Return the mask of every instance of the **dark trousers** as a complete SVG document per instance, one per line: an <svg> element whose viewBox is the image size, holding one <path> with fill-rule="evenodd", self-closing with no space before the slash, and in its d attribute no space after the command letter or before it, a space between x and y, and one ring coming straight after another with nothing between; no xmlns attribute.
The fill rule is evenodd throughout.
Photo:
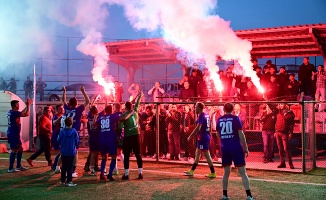
<svg viewBox="0 0 326 200"><path fill-rule="evenodd" d="M142 168L142 159L140 153L140 148L139 135L133 135L131 136L125 136L123 140L123 144L124 162L124 169L129 169L129 161L131 150L135 154L137 162L138 168Z"/></svg>
<svg viewBox="0 0 326 200"><path fill-rule="evenodd" d="M160 154L162 154L166 155L168 151L168 140L167 131L165 130L160 130L159 135L159 148Z"/></svg>
<svg viewBox="0 0 326 200"><path fill-rule="evenodd" d="M85 165L85 167L90 167L91 152L89 152ZM93 167L97 168L98 166L98 154L96 154L95 161L95 166Z"/></svg>
<svg viewBox="0 0 326 200"><path fill-rule="evenodd" d="M40 155L44 152L45 153L45 157L48 162L52 161L51 156L51 151L50 153L51 147L51 138L48 136L44 134L40 134L39 136L40 142L40 148L29 158L32 160L34 160Z"/></svg>
<svg viewBox="0 0 326 200"><path fill-rule="evenodd" d="M292 158L291 154L289 150L288 137L288 135L280 132L276 132L275 135L276 140L279 152L279 157L280 155L281 162L285 162L285 154L288 159L289 163L292 163Z"/></svg>
<svg viewBox="0 0 326 200"><path fill-rule="evenodd" d="M146 152L145 137L145 132L144 130L140 130L139 139L140 147L141 151L141 155L147 156L146 155L147 153Z"/></svg>
<svg viewBox="0 0 326 200"><path fill-rule="evenodd" d="M218 157L222 158L221 152L221 148L220 139L217 137L216 132L213 132L211 136L210 142L210 146L209 149L211 157L214 158L216 157L216 150L218 150L217 158Z"/></svg>
<svg viewBox="0 0 326 200"><path fill-rule="evenodd" d="M27 99L28 98L32 98L32 90L27 90L26 88L25 93L25 98Z"/></svg>
<svg viewBox="0 0 326 200"><path fill-rule="evenodd" d="M61 155L62 166L61 171L61 182L65 182L67 178L67 183L72 182L73 163L74 159L75 156L67 156Z"/></svg>
<svg viewBox="0 0 326 200"><path fill-rule="evenodd" d="M195 151L194 142L194 138L193 138L189 141L186 139L190 136L191 132L184 132L183 136L183 140L185 152L184 158L185 157L189 158L187 157L195 158Z"/></svg>
<svg viewBox="0 0 326 200"><path fill-rule="evenodd" d="M40 101L43 101L44 99L44 90L43 89L41 90L41 89L36 92L40 95Z"/></svg>
<svg viewBox="0 0 326 200"><path fill-rule="evenodd" d="M178 157L180 153L180 132L174 131L168 131L169 150L171 158Z"/></svg>
<svg viewBox="0 0 326 200"><path fill-rule="evenodd" d="M156 133L152 131L149 131L145 130L144 135L144 144L142 144L146 147L145 148L147 147L147 155L152 156L155 154L156 150Z"/></svg>
<svg viewBox="0 0 326 200"><path fill-rule="evenodd" d="M262 131L262 135L264 150L264 159L273 159L274 155L273 146L274 148L274 131Z"/></svg>

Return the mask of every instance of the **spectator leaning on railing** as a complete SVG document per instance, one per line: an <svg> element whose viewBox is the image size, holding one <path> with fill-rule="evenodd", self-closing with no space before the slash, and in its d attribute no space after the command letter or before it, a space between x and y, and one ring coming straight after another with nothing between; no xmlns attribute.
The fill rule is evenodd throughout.
<svg viewBox="0 0 326 200"><path fill-rule="evenodd" d="M285 67L283 66L281 67L280 68L279 73L276 81L278 82L279 86L279 97L284 98L286 95L287 97L287 87L286 83L288 82L289 78L289 74L285 71Z"/></svg>
<svg viewBox="0 0 326 200"><path fill-rule="evenodd" d="M136 99L138 96L139 92L141 92L139 84L137 84L133 83L128 89L128 91L131 95L129 99L129 100L131 103L135 103ZM144 100L144 96L143 94L141 100L143 103L145 99Z"/></svg>
<svg viewBox="0 0 326 200"><path fill-rule="evenodd" d="M30 80L30 76L27 76L27 79L24 83L23 88L25 92L25 96L26 100L28 98L32 98L33 84L34 83Z"/></svg>
<svg viewBox="0 0 326 200"><path fill-rule="evenodd" d="M277 76L275 74L270 76L270 82L269 82L267 87L267 91L266 96L267 94L268 99L275 100L277 100L277 97L279 97L279 85L277 81Z"/></svg>
<svg viewBox="0 0 326 200"><path fill-rule="evenodd" d="M11 78L11 79L8 85L7 84L7 89L9 89L9 91L15 94L16 94L17 86L17 84L14 78Z"/></svg>
<svg viewBox="0 0 326 200"><path fill-rule="evenodd" d="M193 90L189 88L189 82L184 82L184 88L181 89L179 95L180 102L181 101L188 101L192 98L194 97L194 92Z"/></svg>
<svg viewBox="0 0 326 200"><path fill-rule="evenodd" d="M3 77L0 77L0 90L6 90L7 88L7 84L3 79Z"/></svg>
<svg viewBox="0 0 326 200"><path fill-rule="evenodd" d="M151 101L156 102L161 102L164 100L160 97L162 97L164 93L165 92L163 88L160 87L160 83L157 81L156 81L154 86L148 91L148 94L151 95Z"/></svg>
<svg viewBox="0 0 326 200"><path fill-rule="evenodd" d="M43 80L42 82L42 77L39 77L39 79L36 84L36 94L37 92L40 96L40 101L43 101L44 99L44 88L48 86L47 85Z"/></svg>
<svg viewBox="0 0 326 200"><path fill-rule="evenodd" d="M298 97L300 88L300 84L299 83L295 78L295 74L291 73L293 74L290 74L289 79L287 83L287 89L288 87L287 94L287 100L292 101L296 101Z"/></svg>

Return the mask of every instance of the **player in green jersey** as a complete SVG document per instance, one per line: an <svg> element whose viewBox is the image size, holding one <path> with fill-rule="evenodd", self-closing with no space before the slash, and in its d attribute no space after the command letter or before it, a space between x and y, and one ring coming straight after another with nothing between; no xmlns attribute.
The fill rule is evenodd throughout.
<svg viewBox="0 0 326 200"><path fill-rule="evenodd" d="M120 121L118 129L118 134L120 135L122 131L122 128L124 128L123 149L124 157L125 155L124 162L124 175L122 176L122 180L129 180L129 161L131 150L135 155L137 160L138 170L138 179L142 179L143 178L142 171L143 170L142 165L142 160L140 152L139 132L138 117L138 109L140 101L144 93L140 92L139 91L133 110L132 108L132 104L131 102L127 102L125 103L125 107L126 111L120 116Z"/></svg>

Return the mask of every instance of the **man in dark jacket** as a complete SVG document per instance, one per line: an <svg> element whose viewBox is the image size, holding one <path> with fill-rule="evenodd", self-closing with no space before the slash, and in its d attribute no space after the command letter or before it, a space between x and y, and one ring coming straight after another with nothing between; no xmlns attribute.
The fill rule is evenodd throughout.
<svg viewBox="0 0 326 200"><path fill-rule="evenodd" d="M268 99L272 100L276 100L279 95L279 85L277 81L275 80L277 79L276 75L271 75L270 80L270 82L268 84L267 91L267 95Z"/></svg>
<svg viewBox="0 0 326 200"><path fill-rule="evenodd" d="M279 154L281 161L280 165L278 165L278 168L284 168L286 167L285 160L285 153L287 157L288 158L289 166L292 170L295 167L293 166L291 154L289 148L288 140L292 138L293 129L294 125L294 120L295 116L293 112L294 111L289 110L289 107L284 103L282 103L278 105L278 110L276 118L276 125L275 127L276 131L275 136L277 143Z"/></svg>
<svg viewBox="0 0 326 200"><path fill-rule="evenodd" d="M168 131L168 136L169 148L170 156L169 160L179 160L180 148L180 134L182 126L181 121L181 113L177 111L177 105L175 104L172 105L172 110L168 112L167 112L166 116L167 116L166 120Z"/></svg>
<svg viewBox="0 0 326 200"><path fill-rule="evenodd" d="M298 78L300 85L300 90L301 94L300 99L301 101L303 98L303 96L309 96L311 100L312 99L314 95L314 88L312 79L313 73L317 71L315 66L309 63L309 57L304 57L303 62L303 64L299 67Z"/></svg>
<svg viewBox="0 0 326 200"><path fill-rule="evenodd" d="M24 83L23 88L25 92L25 96L26 100L28 98L32 98L33 84L34 83L30 80L30 76L27 76L27 79Z"/></svg>
<svg viewBox="0 0 326 200"><path fill-rule="evenodd" d="M192 98L194 97L194 91L188 87L191 86L188 84L190 83L186 81L185 83L184 81L184 88L181 89L179 95L179 99L182 101L188 101Z"/></svg>
<svg viewBox="0 0 326 200"><path fill-rule="evenodd" d="M289 76L287 72L286 71L284 66L283 66L281 67L280 68L279 73L277 79L277 81L279 85L279 97L284 98L287 94L287 87L286 83L288 82L289 78Z"/></svg>
<svg viewBox="0 0 326 200"><path fill-rule="evenodd" d="M194 139L189 141L187 139L194 129L195 127L195 120L193 114L193 112L191 112L189 104L184 106L184 111L182 114L182 120L183 134L183 138L182 136L185 151L184 158L185 161L188 161L188 157L190 160L191 158L194 159L195 157Z"/></svg>
<svg viewBox="0 0 326 200"><path fill-rule="evenodd" d="M274 138L276 119L277 109L271 105L266 105L261 117L262 129L262 134L264 150L264 163L273 162L274 152L273 153L274 142Z"/></svg>
<svg viewBox="0 0 326 200"><path fill-rule="evenodd" d="M290 74L289 81L287 82L287 86L288 90L287 93L288 97L287 95L287 100L292 101L296 101L299 94L299 90L301 88L299 88L300 86L298 81L296 80L295 79L295 74L291 73L293 74Z"/></svg>
<svg viewBox="0 0 326 200"><path fill-rule="evenodd" d="M42 79L42 77L39 77L39 79L36 84L36 94L37 92L40 96L40 101L43 101L44 99L44 88L48 86L47 85Z"/></svg>
<svg viewBox="0 0 326 200"><path fill-rule="evenodd" d="M158 106L160 106L159 115L159 152L160 150L159 154L160 158L164 159L168 158L166 156L168 152L168 137L167 133L166 116L166 111L163 104L162 104Z"/></svg>
<svg viewBox="0 0 326 200"><path fill-rule="evenodd" d="M142 122L145 126L144 137L144 144L143 148L146 148L147 146L147 156L154 157L152 158L156 158L156 135L155 130L156 122L156 118L152 110L152 106L151 105L147 105L149 106L146 106L145 113L144 113Z"/></svg>

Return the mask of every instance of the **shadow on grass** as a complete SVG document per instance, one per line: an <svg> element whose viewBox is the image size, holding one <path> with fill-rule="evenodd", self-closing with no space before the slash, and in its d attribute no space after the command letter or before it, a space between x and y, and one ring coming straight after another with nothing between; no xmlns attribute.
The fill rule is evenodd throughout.
<svg viewBox="0 0 326 200"><path fill-rule="evenodd" d="M308 175L321 176L326 176L326 169L324 168L317 168L308 172L307 173Z"/></svg>

